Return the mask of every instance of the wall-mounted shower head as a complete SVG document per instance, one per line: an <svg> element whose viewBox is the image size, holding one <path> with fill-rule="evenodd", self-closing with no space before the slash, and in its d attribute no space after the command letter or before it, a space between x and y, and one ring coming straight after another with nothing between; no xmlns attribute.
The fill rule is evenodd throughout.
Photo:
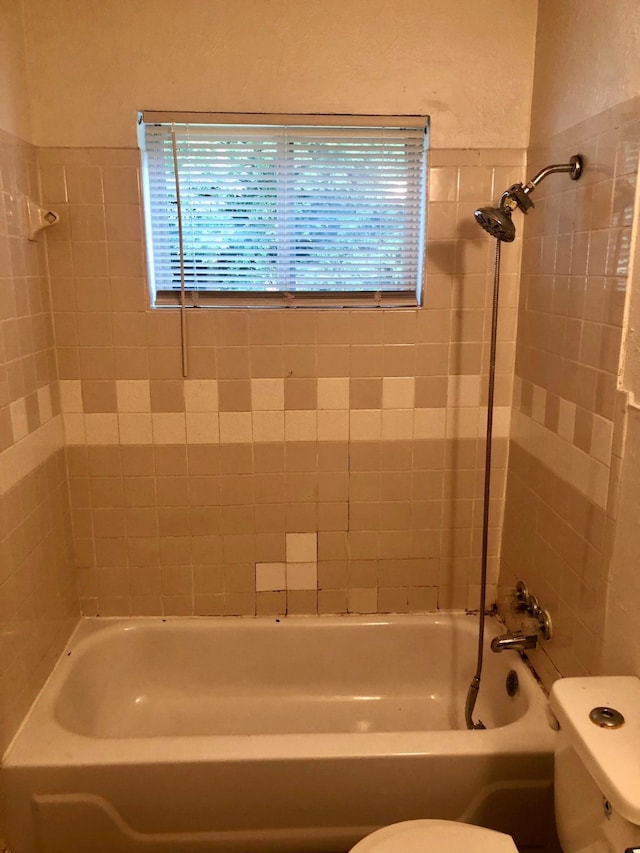
<svg viewBox="0 0 640 853"><path fill-rule="evenodd" d="M482 228L498 240L505 242L512 242L515 237L515 226L512 220L511 210L506 207L497 208L488 207L484 208L480 208L475 211L475 218Z"/></svg>
<svg viewBox="0 0 640 853"><path fill-rule="evenodd" d="M476 209L474 217L484 230L500 241L507 242L513 241L515 237L515 227L511 218L512 211L517 208L526 214L534 205L530 195L544 178L553 173L569 173L571 180L578 180L582 173L583 167L582 157L575 154L567 164L555 164L546 167L539 172L527 184L518 183L513 185L501 195L498 208L490 207Z"/></svg>

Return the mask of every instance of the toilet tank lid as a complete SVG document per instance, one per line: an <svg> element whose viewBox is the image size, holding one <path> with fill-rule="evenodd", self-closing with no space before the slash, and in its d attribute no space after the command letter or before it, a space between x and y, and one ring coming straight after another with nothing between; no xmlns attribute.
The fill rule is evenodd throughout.
<svg viewBox="0 0 640 853"><path fill-rule="evenodd" d="M436 851L445 853L519 853L511 836L489 829L456 821L425 819L400 822L387 826L368 835L351 849L351 853L432 853Z"/></svg>
<svg viewBox="0 0 640 853"><path fill-rule="evenodd" d="M550 695L550 705L569 741L595 782L614 808L627 820L640 825L640 679L634 676L603 676L595 677L564 678L555 682ZM601 728L590 720L589 715L592 709L601 706L613 708L623 715L625 722L620 728Z"/></svg>

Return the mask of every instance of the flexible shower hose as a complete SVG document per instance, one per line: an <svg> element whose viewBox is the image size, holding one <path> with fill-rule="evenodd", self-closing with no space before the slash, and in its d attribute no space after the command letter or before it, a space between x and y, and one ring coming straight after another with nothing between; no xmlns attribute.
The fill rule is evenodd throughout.
<svg viewBox="0 0 640 853"><path fill-rule="evenodd" d="M497 331L500 273L501 240L496 239L492 313L490 343L490 354L488 384L484 490L483 507L481 574L479 616L478 654L476 670L468 690L465 705L465 720L467 729L486 729L481 721L473 722L473 713L477 699L481 680L483 660L488 551L488 538L490 498L491 463L495 377Z"/></svg>

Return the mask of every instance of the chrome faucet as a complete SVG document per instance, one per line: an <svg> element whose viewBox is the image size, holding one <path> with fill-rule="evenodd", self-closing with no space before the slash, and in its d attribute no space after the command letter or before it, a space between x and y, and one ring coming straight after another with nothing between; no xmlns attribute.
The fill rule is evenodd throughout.
<svg viewBox="0 0 640 853"><path fill-rule="evenodd" d="M527 614L529 618L525 621L525 629L532 630L536 633L526 634L523 629L516 633L509 631L493 639L491 643L491 651L496 652L507 650L523 651L537 648L539 638L546 640L552 639L552 627L550 614L540 606L537 598L528 591L526 584L522 581L518 581L514 593L514 601L512 605L512 611L514 615Z"/></svg>
<svg viewBox="0 0 640 853"><path fill-rule="evenodd" d="M515 633L508 632L500 636L494 637L491 643L491 650L494 652L499 652L507 650L523 651L527 649L533 649L537 647L538 635L526 635L522 633Z"/></svg>

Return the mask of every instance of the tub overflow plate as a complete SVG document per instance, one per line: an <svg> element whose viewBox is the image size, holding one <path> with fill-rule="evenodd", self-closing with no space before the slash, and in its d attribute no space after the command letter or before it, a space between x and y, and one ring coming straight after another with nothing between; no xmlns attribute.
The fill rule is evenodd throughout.
<svg viewBox="0 0 640 853"><path fill-rule="evenodd" d="M613 729L621 727L625 722L624 716L618 710L605 706L599 706L592 709L589 715L590 720L596 725L602 728L609 728Z"/></svg>

